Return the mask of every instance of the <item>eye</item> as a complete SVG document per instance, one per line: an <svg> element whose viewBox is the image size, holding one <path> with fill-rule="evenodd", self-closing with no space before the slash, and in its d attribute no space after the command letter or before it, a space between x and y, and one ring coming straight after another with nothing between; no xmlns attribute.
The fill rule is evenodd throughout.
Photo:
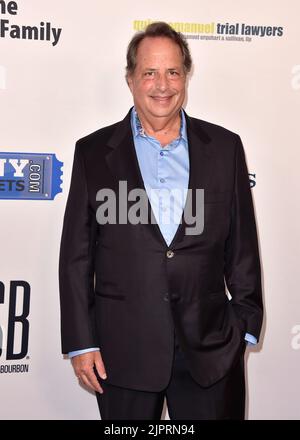
<svg viewBox="0 0 300 440"><path fill-rule="evenodd" d="M149 77L153 77L155 73L154 71L146 71L144 74L144 76Z"/></svg>
<svg viewBox="0 0 300 440"><path fill-rule="evenodd" d="M179 74L179 72L175 70L170 70L169 73L169 75L175 77L173 76L178 76Z"/></svg>

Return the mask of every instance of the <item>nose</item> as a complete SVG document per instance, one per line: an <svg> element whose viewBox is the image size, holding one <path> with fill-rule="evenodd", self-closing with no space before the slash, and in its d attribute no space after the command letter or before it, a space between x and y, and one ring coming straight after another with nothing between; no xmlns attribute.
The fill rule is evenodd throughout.
<svg viewBox="0 0 300 440"><path fill-rule="evenodd" d="M163 92L167 90L168 86L168 80L166 75L164 74L159 74L158 76L157 74L156 87L157 89Z"/></svg>

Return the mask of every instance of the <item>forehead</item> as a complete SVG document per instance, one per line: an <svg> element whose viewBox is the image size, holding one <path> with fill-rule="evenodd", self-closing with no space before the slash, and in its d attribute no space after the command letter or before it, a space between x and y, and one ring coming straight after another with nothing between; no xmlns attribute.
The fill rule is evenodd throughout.
<svg viewBox="0 0 300 440"><path fill-rule="evenodd" d="M136 60L138 64L143 64L156 61L163 61L175 63L179 65L183 63L183 57L180 46L169 38L165 37L145 37L138 46Z"/></svg>

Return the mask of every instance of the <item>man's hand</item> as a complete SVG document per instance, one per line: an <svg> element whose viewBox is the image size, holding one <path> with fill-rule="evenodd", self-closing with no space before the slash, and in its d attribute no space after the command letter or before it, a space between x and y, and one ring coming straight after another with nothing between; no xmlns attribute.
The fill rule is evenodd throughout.
<svg viewBox="0 0 300 440"><path fill-rule="evenodd" d="M106 379L106 373L105 369L100 352L98 351L94 351L92 352L88 352L80 355L74 356L71 360L74 371L76 375L83 384L92 391L96 391L102 394L103 390L99 383L93 368L95 367L99 375L102 379Z"/></svg>

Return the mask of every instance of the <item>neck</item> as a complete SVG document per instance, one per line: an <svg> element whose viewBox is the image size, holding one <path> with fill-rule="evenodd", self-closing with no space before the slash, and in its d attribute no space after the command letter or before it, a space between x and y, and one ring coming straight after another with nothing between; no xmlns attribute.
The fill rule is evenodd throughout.
<svg viewBox="0 0 300 440"><path fill-rule="evenodd" d="M172 134L175 138L179 136L181 123L181 118L180 111L173 115L169 117L155 118L148 117L141 111L137 109L138 116L143 127L146 133L155 137L162 135L167 135Z"/></svg>

